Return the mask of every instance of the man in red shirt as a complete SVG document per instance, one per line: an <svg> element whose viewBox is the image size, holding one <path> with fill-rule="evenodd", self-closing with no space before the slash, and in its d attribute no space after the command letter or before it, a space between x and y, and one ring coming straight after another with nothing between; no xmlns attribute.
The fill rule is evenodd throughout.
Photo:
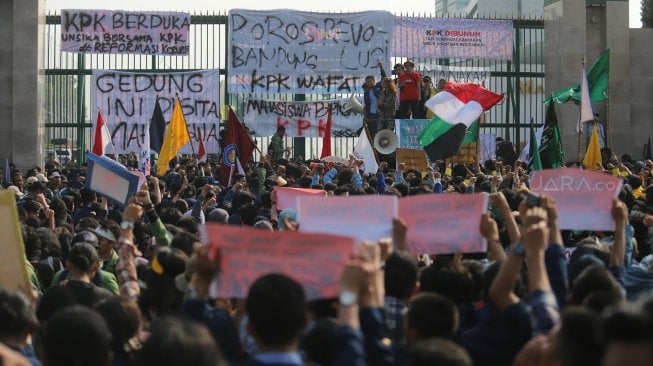
<svg viewBox="0 0 653 366"><path fill-rule="evenodd" d="M404 64L405 71L399 75L398 82L400 93L400 101L399 112L397 118L402 118L406 119L411 118L411 115L419 114L418 110L421 97L421 75L417 72L414 71L414 63L408 59Z"/></svg>

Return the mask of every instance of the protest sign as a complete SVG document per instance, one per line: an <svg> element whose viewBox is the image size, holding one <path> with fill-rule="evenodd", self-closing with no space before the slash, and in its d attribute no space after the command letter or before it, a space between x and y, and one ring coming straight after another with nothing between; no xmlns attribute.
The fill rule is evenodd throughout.
<svg viewBox="0 0 653 366"><path fill-rule="evenodd" d="M455 195L442 194L411 196L400 200L399 211L399 217L407 224L407 242L410 252L414 254L442 254L483 252L487 251L487 243L480 231L481 218L487 207L488 201L488 194L477 194Z"/></svg>
<svg viewBox="0 0 653 366"><path fill-rule="evenodd" d="M434 85L437 85L437 81L441 79L448 81L459 83L470 83L484 85L489 85L489 79L491 75L491 72L489 68L479 67L468 67L450 66L421 64L417 62L416 68L422 76L429 76L433 79Z"/></svg>
<svg viewBox="0 0 653 366"><path fill-rule="evenodd" d="M129 198L135 194L139 188L139 181L140 179L138 174L133 174L120 164L112 160L105 156L98 156L89 152L87 155L87 171L86 188L90 189L111 199L122 205L127 205Z"/></svg>
<svg viewBox="0 0 653 366"><path fill-rule="evenodd" d="M140 73L109 70L94 70L92 77L92 115L96 115L99 107L111 134L112 140L117 153L139 152L146 143L145 140L157 97L166 121L170 120L175 99L179 96L193 147L198 145L199 138L202 138L206 153L219 153L218 143L220 118L219 81L219 70L204 70L185 72ZM181 149L182 154L192 154L192 147L188 144Z"/></svg>
<svg viewBox="0 0 653 366"><path fill-rule="evenodd" d="M337 297L339 292L339 281L342 269L355 252L353 239L339 236L319 234L305 234L290 232L272 232L254 229L212 224L206 224L205 229L205 236L214 258L219 250L221 269L218 279L217 292L210 295L215 298L246 298L250 285L263 275L273 273L284 274L294 279L303 286L308 300Z"/></svg>
<svg viewBox="0 0 653 366"><path fill-rule="evenodd" d="M397 165L404 162L406 170L414 169L422 171L426 169L428 165L426 154L423 149L414 149L396 148L396 157Z"/></svg>
<svg viewBox="0 0 653 366"><path fill-rule="evenodd" d="M597 172L577 169L548 169L534 172L530 182L530 187L533 192L554 198L558 212L558 225L561 230L583 230L614 231L615 224L611 214L612 200L617 197L621 189L622 183L620 179L610 175Z"/></svg>
<svg viewBox="0 0 653 366"><path fill-rule="evenodd" d="M161 12L83 9L63 9L61 13L61 51L95 54L117 54L170 55L189 55L188 37L190 26L190 13L176 12Z"/></svg>
<svg viewBox="0 0 653 366"><path fill-rule="evenodd" d="M361 240L369 240L376 241L380 239L392 237L392 220L397 214L397 198L393 196L336 196L332 197L299 197L297 201L297 213L301 232L332 233L336 232L340 235L351 237Z"/></svg>
<svg viewBox="0 0 653 366"><path fill-rule="evenodd" d="M27 273L26 264L26 259L23 239L19 225L15 196L12 190L0 191L0 231L3 236L3 240L0 240L0 273L0 288L19 289L27 290L31 288Z"/></svg>
<svg viewBox="0 0 653 366"><path fill-rule="evenodd" d="M254 132L254 136L271 136L275 134L279 126L285 127L287 137L324 137L326 129L328 112L330 108L332 112L332 135L336 137L356 137L356 132L362 125L362 115L351 112L351 110L347 105L350 99L341 99L305 102L263 100L250 98L245 107L244 121Z"/></svg>
<svg viewBox="0 0 653 366"><path fill-rule="evenodd" d="M492 59L511 60L513 53L513 25L511 20L484 20L478 19L397 17L395 21L394 36L394 56L399 57L410 57L414 58L425 57L452 58L485 59Z"/></svg>
<svg viewBox="0 0 653 366"><path fill-rule="evenodd" d="M394 16L388 11L369 11L354 13L321 13L297 11L285 9L260 11L240 9L233 9L228 14L229 54L228 60L229 92L238 93L344 93L361 92L365 76L378 73L377 64L381 62L388 71L392 48Z"/></svg>
<svg viewBox="0 0 653 366"><path fill-rule="evenodd" d="M325 197L327 193L323 190L308 189L300 188L278 187L274 187L274 191L276 192L276 206L278 210L281 210L289 208L296 209L297 207L297 201L298 197Z"/></svg>
<svg viewBox="0 0 653 366"><path fill-rule="evenodd" d="M419 142L419 136L430 120L426 119L395 119L395 129L397 136L399 139L399 145L401 148L418 149L422 149L422 148Z"/></svg>
<svg viewBox="0 0 653 366"><path fill-rule="evenodd" d="M488 160L494 159L496 156L496 134L479 134L479 144L480 144L479 148L480 162L482 163Z"/></svg>

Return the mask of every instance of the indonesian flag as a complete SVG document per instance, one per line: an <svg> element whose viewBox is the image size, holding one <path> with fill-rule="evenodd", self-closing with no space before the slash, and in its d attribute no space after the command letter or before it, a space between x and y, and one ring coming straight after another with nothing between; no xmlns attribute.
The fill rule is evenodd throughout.
<svg viewBox="0 0 653 366"><path fill-rule="evenodd" d="M498 103L503 99L503 95L494 93L477 84L447 82L444 91L440 92L425 102L425 106L435 113L435 116L422 132L419 137L420 144L425 150L431 161L442 160L457 154L459 148L464 138L468 127L480 117L482 113Z"/></svg>
<svg viewBox="0 0 653 366"><path fill-rule="evenodd" d="M202 136L198 133L199 141L198 147L197 158L198 162L204 162L207 160L207 156L203 142L203 140Z"/></svg>
<svg viewBox="0 0 653 366"><path fill-rule="evenodd" d="M320 159L327 157L332 155L331 144L332 117L332 113L331 108L329 108L325 132L324 131L323 144Z"/></svg>
<svg viewBox="0 0 653 366"><path fill-rule="evenodd" d="M112 145L111 135L100 111L98 111L97 120L95 127L94 138L94 142L92 150L92 153L102 157L106 152L107 146Z"/></svg>

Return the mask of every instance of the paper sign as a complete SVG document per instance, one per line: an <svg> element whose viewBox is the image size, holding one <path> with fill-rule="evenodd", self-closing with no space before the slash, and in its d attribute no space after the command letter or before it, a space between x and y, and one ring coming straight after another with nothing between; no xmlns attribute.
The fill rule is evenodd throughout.
<svg viewBox="0 0 653 366"><path fill-rule="evenodd" d="M31 287L27 274L26 264L26 260L22 235L20 230L14 192L7 190L0 192L0 231L3 236L3 240L0 240L0 272L0 287L12 289L30 289Z"/></svg>
<svg viewBox="0 0 653 366"><path fill-rule="evenodd" d="M297 205L298 220L300 224L300 231L304 232L325 233L334 233L355 238L359 240L369 240L376 241L383 238L392 237L392 221L397 213L397 198L393 196L336 196L327 198L317 197L299 197Z"/></svg>
<svg viewBox="0 0 653 366"><path fill-rule="evenodd" d="M271 232L254 229L212 224L206 224L205 235L213 253L218 249L221 257L221 271L218 277L217 293L210 293L213 298L246 298L250 285L263 275L271 273L282 273L292 278L303 286L308 300L337 297L339 290L339 280L343 267L354 254L354 241L350 238L332 235L316 234L305 234L290 232Z"/></svg>
<svg viewBox="0 0 653 366"><path fill-rule="evenodd" d="M558 225L561 230L583 230L614 231L615 224L611 214L612 200L617 197L621 189L622 183L620 179L607 174L577 169L553 169L536 171L530 181L530 189L538 194L554 197L558 212Z"/></svg>
<svg viewBox="0 0 653 366"><path fill-rule="evenodd" d="M410 196L401 200L399 206L399 216L407 224L407 244L412 254L440 254L485 252L488 244L481 234L480 229L481 218L487 207L488 201L488 194L467 194L463 195L441 194Z"/></svg>
<svg viewBox="0 0 653 366"><path fill-rule="evenodd" d="M276 192L277 199L276 197L277 202L276 206L278 210L283 210L288 208L297 209L297 197L325 197L327 193L323 190L301 188L274 187L274 191Z"/></svg>
<svg viewBox="0 0 653 366"><path fill-rule="evenodd" d="M418 149L396 148L396 158L397 164L404 163L406 170L415 169L420 171L425 170L428 166L428 164L425 151L422 149Z"/></svg>
<svg viewBox="0 0 653 366"><path fill-rule="evenodd" d="M105 156L100 156L90 153L87 156L88 165L87 174L86 187L119 203L126 206L130 197L134 195L139 189L139 176L130 172L123 166Z"/></svg>

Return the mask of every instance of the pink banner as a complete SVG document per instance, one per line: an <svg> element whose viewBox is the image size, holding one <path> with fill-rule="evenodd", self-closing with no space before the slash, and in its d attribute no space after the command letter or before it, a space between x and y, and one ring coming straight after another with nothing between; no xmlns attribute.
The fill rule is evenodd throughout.
<svg viewBox="0 0 653 366"><path fill-rule="evenodd" d="M558 224L560 229L567 230L598 230L613 231L615 227L614 221L611 215L612 200L618 196L622 186L622 181L614 176L597 172L577 169L554 169L535 171L529 185L532 191L540 195L546 195L555 198L558 211Z"/></svg>
<svg viewBox="0 0 653 366"><path fill-rule="evenodd" d="M210 295L222 298L246 298L250 285L260 277L270 273L282 273L292 278L303 285L308 300L337 297L339 290L339 279L343 267L354 254L354 243L352 239L335 235L305 234L290 232L271 232L254 229L211 224L205 226L207 239L213 255L219 250L221 258L221 271L218 277L218 293Z"/></svg>
<svg viewBox="0 0 653 366"><path fill-rule="evenodd" d="M300 224L300 230L304 232L327 233L335 233L355 238L361 240L370 240L374 241L387 237L392 238L392 219L397 215L397 198L393 196L337 196L328 198L314 197L300 197L297 204L298 220Z"/></svg>
<svg viewBox="0 0 653 366"><path fill-rule="evenodd" d="M281 210L289 208L297 209L297 197L325 197L327 193L323 190L321 190L298 188L276 187L274 189L276 193L277 198L277 209Z"/></svg>
<svg viewBox="0 0 653 366"><path fill-rule="evenodd" d="M480 229L481 218L487 207L488 199L488 194L468 194L464 195L442 194L411 196L400 200L399 211L399 217L404 220L407 225L407 243L412 254L420 254L425 253L432 254L471 253L487 251L487 243L481 234Z"/></svg>

